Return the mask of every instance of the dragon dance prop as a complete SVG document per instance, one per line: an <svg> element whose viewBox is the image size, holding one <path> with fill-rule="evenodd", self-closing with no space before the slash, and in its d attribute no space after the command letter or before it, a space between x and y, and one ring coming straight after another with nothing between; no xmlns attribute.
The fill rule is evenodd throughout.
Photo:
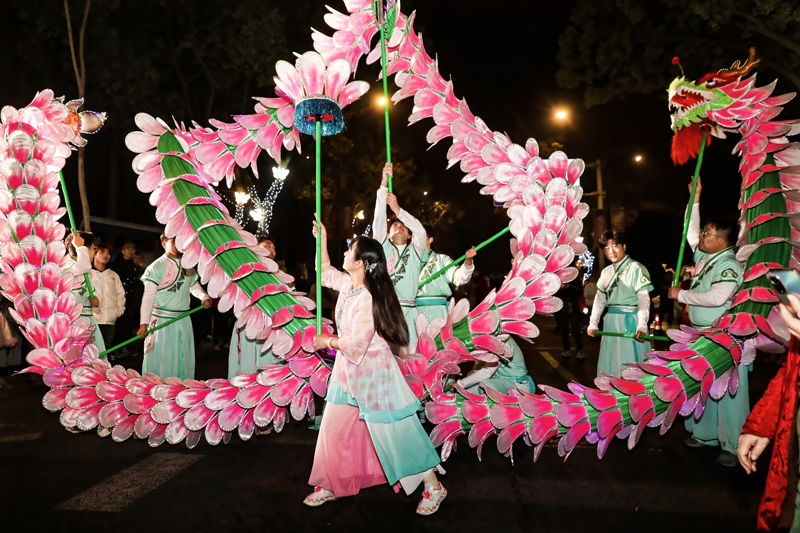
<svg viewBox="0 0 800 533"><path fill-rule="evenodd" d="M689 201L686 212L676 268L672 286L677 287L680 282L680 277L690 221L694 206L694 202L699 174L707 141L708 132L704 128L700 144L695 171L692 181Z"/></svg>
<svg viewBox="0 0 800 533"><path fill-rule="evenodd" d="M386 68L387 64L386 41L391 35L393 31L396 18L396 7L393 0L388 0L384 6L384 0L374 0L373 10L379 30L381 47L381 61L384 102L385 135L386 143L386 159L387 163L391 164L391 149L390 132L389 101L387 72ZM393 187L392 176L388 175L388 192L393 193Z"/></svg>
<svg viewBox="0 0 800 533"><path fill-rule="evenodd" d="M619 337L626 338L636 338L636 335L631 333L621 333L613 332L597 331L593 334L601 336ZM667 341L672 340L668 337L646 335L642 335L640 338L644 340Z"/></svg>
<svg viewBox="0 0 800 533"><path fill-rule="evenodd" d="M102 357L126 346L132 343L142 339L163 328L179 321L205 308L203 305L202 305L183 313L176 317L159 324L151 329L147 330L142 334L131 338L123 342L100 353L99 357Z"/></svg>
<svg viewBox="0 0 800 533"><path fill-rule="evenodd" d="M445 273L450 269L461 263L461 261L466 260L466 254L464 254L449 264L435 272L418 284L418 287L421 288L432 281ZM478 251L504 235L510 231L510 227L507 227L502 230L493 236L476 246L474 251Z"/></svg>
<svg viewBox="0 0 800 533"><path fill-rule="evenodd" d="M777 298L765 279L768 267L798 267L797 231L789 214L799 212L800 148L786 139L800 130L797 122L773 120L793 95L771 96L774 85L755 88L755 75L745 79L753 63L709 74L695 82L680 77L670 87L674 131L673 156L679 164L696 155L704 127L715 137L734 130L743 136L736 149L742 154L742 246L738 257L748 265L730 308L711 329L700 332L687 328L669 333L676 344L625 370L622 378L599 376L591 388L572 382L568 392L542 385L543 394L486 389L486 395L473 395L457 385L454 393L443 391L443 380L459 372L462 361L492 361L511 356L507 336L533 339L539 332L529 320L535 313L552 314L562 308L555 292L579 274L570 264L587 247L578 241L588 209L577 183L585 164L558 151L543 160L534 138L518 145L474 115L442 76L413 28L414 15L403 15L397 3L386 45L386 71L400 88L391 99L415 99L409 123L432 118L434 125L426 136L431 145L452 137L447 166L459 165L466 182L478 181L483 193L508 209L513 267L500 288L471 310L467 300L452 303L446 319L417 318L418 341L413 354L398 363L417 397L430 398L425 411L435 427L430 437L446 460L459 436L465 435L480 457L483 443L496 433L498 451L512 458L512 445L521 437L538 455L549 438L559 438L558 454L566 458L582 438L597 444L600 458L616 435L633 447L646 426L668 430L678 414L700 416L708 397L717 398L738 388L736 366L751 363L757 350L783 351L788 334L773 305ZM279 162L282 148L300 150L299 133L293 122L295 106L307 94L302 70L282 61L276 69L276 98L257 98L255 114L235 116L233 124L212 120L212 127L174 127L142 113L135 118L140 130L127 136L140 191L150 193L157 217L183 253L184 267L196 266L212 297L220 297L220 311L233 310L249 338L260 339L286 362L227 379L183 380L145 375L97 359L88 328L68 290L73 281L50 264L63 262L63 227L53 220L58 198L47 172L32 172L32 188L19 191L25 177L11 140L17 119L54 105L51 92L43 92L26 109L2 111L2 211L6 219L0 229L0 286L15 303L14 316L36 348L28 355L29 372L40 373L51 390L44 397L45 408L61 412L61 424L87 429L104 426L118 442L134 435L156 446L164 442L197 445L203 435L209 443L227 442L235 431L246 441L257 427L272 423L279 432L290 413L295 419L314 414L313 394L325 396L330 369L314 348L313 301L288 289L289 278L255 247L255 239L232 220L213 188L224 179L231 186L235 165L251 168L262 149ZM330 9L324 20L334 29L332 37L314 30L314 46L326 66L326 90L343 108L363 93L359 82L345 84L363 56L372 64L382 53L370 43L379 30L371 0L346 0L347 14ZM58 117L26 122L32 129L29 138L51 130ZM44 154L35 152L26 166L44 166ZM58 299L38 297L42 286ZM22 241L32 236L37 246Z"/></svg>
<svg viewBox="0 0 800 533"><path fill-rule="evenodd" d="M292 94L296 101L293 118L293 124L301 132L315 137L316 157L315 163L316 175L315 188L316 220L321 221L321 137L340 133L345 125L340 106L336 99L341 88L339 80L326 80L326 65L321 56L314 52L308 52L297 59L297 71L303 84L304 96L297 93ZM316 305L317 309L316 320L316 334L322 333L321 301L322 289L322 279L321 254L322 234L318 233L316 239ZM350 67L343 60L338 69L335 60L332 64L334 77ZM353 82L353 87L358 88L363 95L370 88L365 82ZM283 67L283 72L292 72ZM290 64L287 68L293 68Z"/></svg>
<svg viewBox="0 0 800 533"><path fill-rule="evenodd" d="M62 172L60 169L58 172L59 179L64 196L65 204L72 231L77 233L77 227L71 206L65 180ZM94 292L90 276L86 272L83 276L90 298L94 298Z"/></svg>

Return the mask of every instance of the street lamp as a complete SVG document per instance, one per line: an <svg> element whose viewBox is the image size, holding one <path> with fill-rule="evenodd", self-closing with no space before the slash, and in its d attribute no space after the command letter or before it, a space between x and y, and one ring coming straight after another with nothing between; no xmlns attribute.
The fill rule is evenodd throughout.
<svg viewBox="0 0 800 533"><path fill-rule="evenodd" d="M643 160L643 156L638 154L634 157L634 161L638 163L642 161Z"/></svg>
<svg viewBox="0 0 800 533"><path fill-rule="evenodd" d="M386 100L384 97L380 97L377 101L378 105L383 106L387 105L386 104Z"/></svg>
<svg viewBox="0 0 800 533"><path fill-rule="evenodd" d="M557 121L562 122L566 121L568 117L568 113L566 109L557 109L555 113L555 117Z"/></svg>

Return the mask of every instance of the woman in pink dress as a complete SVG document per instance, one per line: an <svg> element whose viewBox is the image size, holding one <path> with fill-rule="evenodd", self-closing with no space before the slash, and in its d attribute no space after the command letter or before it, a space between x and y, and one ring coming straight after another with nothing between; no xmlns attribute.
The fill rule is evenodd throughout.
<svg viewBox="0 0 800 533"><path fill-rule="evenodd" d="M406 383L388 343L403 346L407 344L408 333L405 319L387 270L385 255L379 241L365 237L358 237L344 254L344 274L331 266L326 244L327 238L324 226L315 224L313 233L322 232L322 285L340 292L335 310L339 337L316 336L314 342L317 349L331 348L338 351L330 381L309 484L316 488L304 501L305 505L316 506L338 498L357 494L361 488L388 483L398 492L401 487L410 495L420 483L424 483L423 497L417 508L417 514L430 515L437 511L447 492L437 479L435 470L442 472L439 458L416 414L420 404Z"/></svg>

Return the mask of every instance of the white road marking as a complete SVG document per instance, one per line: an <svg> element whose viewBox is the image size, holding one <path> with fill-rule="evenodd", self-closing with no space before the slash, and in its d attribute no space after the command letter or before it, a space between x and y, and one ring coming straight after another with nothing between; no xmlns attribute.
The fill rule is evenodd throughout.
<svg viewBox="0 0 800 533"><path fill-rule="evenodd" d="M55 508L60 510L79 511L119 512L129 506L135 501L168 481L179 473L204 457L200 455L190 455L178 453L156 453L59 505Z"/></svg>
<svg viewBox="0 0 800 533"><path fill-rule="evenodd" d="M540 351L541 354L546 361L568 381L579 381L567 369L560 365L558 361L552 357L550 353L546 351Z"/></svg>
<svg viewBox="0 0 800 533"><path fill-rule="evenodd" d="M28 434L24 434L5 436L0 437L0 444L19 442L25 442L37 440L41 435L41 433L32 433Z"/></svg>

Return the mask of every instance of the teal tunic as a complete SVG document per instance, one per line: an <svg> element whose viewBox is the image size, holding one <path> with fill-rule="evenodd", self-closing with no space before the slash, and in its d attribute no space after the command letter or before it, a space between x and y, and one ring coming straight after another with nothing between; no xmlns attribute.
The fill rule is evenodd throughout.
<svg viewBox="0 0 800 533"><path fill-rule="evenodd" d="M407 323L409 332L409 344L413 349L417 344L416 319L418 312L416 301L421 270L427 259L427 252L423 258L417 252L415 248L411 243L398 247L385 237L382 243L390 275Z"/></svg>
<svg viewBox="0 0 800 533"><path fill-rule="evenodd" d="M511 389L516 388L529 392L535 392L535 385L533 380L528 373L527 367L521 349L514 339L510 337L506 342L513 350L513 357L509 360L500 359L500 364L498 368L492 376L482 380L478 384L468 387L466 391L476 394L485 394L484 385L505 394Z"/></svg>
<svg viewBox="0 0 800 533"><path fill-rule="evenodd" d="M743 273L743 265L736 259L734 251L730 248L709 256L698 249L694 252L694 259L696 266L696 273L692 281L690 289L691 292L704 292L710 290L716 285L722 283L734 283L738 285L741 281ZM714 321L722 315L727 308L729 301L717 307L703 307L695 305L689 305L689 316L693 327L703 329L711 326Z"/></svg>
<svg viewBox="0 0 800 533"><path fill-rule="evenodd" d="M685 420L685 427L696 440L712 446L720 446L723 450L735 454L738 448L738 440L740 432L750 411L748 373L747 368L739 365L739 384L735 397L728 392L718 401L709 397L701 417L697 420L692 416ZM694 253L696 273L689 291L700 292L711 290L714 285L721 283L740 283L743 275L743 266L736 258L732 249L724 250L710 256L698 249ZM711 308L690 304L689 315L693 327L697 329L706 329L727 309L729 301L720 306Z"/></svg>
<svg viewBox="0 0 800 533"><path fill-rule="evenodd" d="M238 328L234 326L230 343L229 350L228 379L236 376L239 372L250 373L255 373L260 366L279 364L285 364L284 360L275 358L271 348L262 353L261 350L265 341L261 340L254 341L247 338L244 328ZM294 283L287 284L291 290L295 290Z"/></svg>
<svg viewBox="0 0 800 533"><path fill-rule="evenodd" d="M229 379L235 376L240 372L249 373L256 373L259 366L272 365L276 363L271 349L262 353L261 350L264 344L263 340L253 341L247 338L244 329L234 328L230 343L229 353L228 376Z"/></svg>
<svg viewBox="0 0 800 533"><path fill-rule="evenodd" d="M146 339L142 372L152 373L162 378L175 377L182 379L194 379L195 371L195 350L191 319L187 317L157 331ZM142 277L142 282L155 284L158 288L156 293L155 304L149 319L148 330L189 310L190 306L190 288L199 280L195 269L182 269L178 260L162 255L149 266Z"/></svg>
<svg viewBox="0 0 800 533"><path fill-rule="evenodd" d="M450 284L454 282L456 273L459 267L455 266L418 290L416 300L417 309L426 316L429 323L435 318L446 318L448 312L450 299L452 295ZM419 283L453 262L451 257L431 251L427 261L421 271Z"/></svg>
<svg viewBox="0 0 800 533"><path fill-rule="evenodd" d="M608 312L603 323L603 331L635 334L637 330L638 299L636 294L644 288L649 292L653 290L649 272L644 266L626 255L617 265L610 265L603 270L597 284L598 293L605 295ZM639 342L631 338L602 336L598 365L598 375L604 372L619 378L625 364L644 361L646 352L649 351L650 344L646 342Z"/></svg>
<svg viewBox="0 0 800 533"><path fill-rule="evenodd" d="M91 302L89 300L89 293L84 275L75 276L77 284L73 287L72 291L76 297L76 301L83 305L80 317L89 318L94 329L93 334L94 339L93 342L98 348L100 353L107 350L99 327L93 315ZM64 268L62 270L62 274L68 273L77 262L77 261L68 255ZM107 357L103 355L103 360Z"/></svg>

